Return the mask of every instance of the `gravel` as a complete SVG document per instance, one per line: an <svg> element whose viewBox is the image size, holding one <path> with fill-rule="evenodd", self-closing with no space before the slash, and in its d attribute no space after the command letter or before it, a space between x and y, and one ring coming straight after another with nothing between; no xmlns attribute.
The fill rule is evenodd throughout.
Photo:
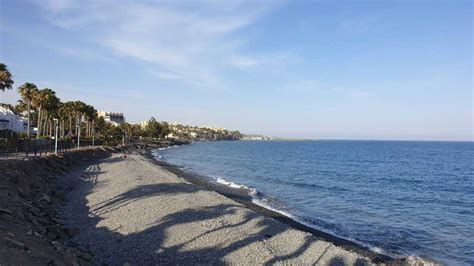
<svg viewBox="0 0 474 266"><path fill-rule="evenodd" d="M71 190L67 195L67 203L60 211L60 215L66 227L75 232L73 241L93 252L92 262L112 265L223 264L241 265L272 264L363 265L370 264L370 260L354 252L348 251L329 242L321 240L308 233L294 229L285 224L264 216L234 201L215 192L203 189L152 163L140 154L132 153L125 160L120 153L109 158L97 160L86 169L71 173L61 179L62 186Z"/></svg>

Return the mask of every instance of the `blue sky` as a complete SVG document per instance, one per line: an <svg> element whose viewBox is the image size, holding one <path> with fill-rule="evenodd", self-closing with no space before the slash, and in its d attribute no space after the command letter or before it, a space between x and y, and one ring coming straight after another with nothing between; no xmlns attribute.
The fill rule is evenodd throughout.
<svg viewBox="0 0 474 266"><path fill-rule="evenodd" d="M281 137L351 139L473 140L473 61L472 38L473 5L471 1L193 1L37 0L0 0L0 61L6 63L14 76L15 90L0 94L0 101L13 103L17 100L16 87L27 81L36 83L40 88L48 87L55 90L62 100L81 100L104 110L124 112L129 122L140 122L153 116L160 120L197 125L210 125Z"/></svg>

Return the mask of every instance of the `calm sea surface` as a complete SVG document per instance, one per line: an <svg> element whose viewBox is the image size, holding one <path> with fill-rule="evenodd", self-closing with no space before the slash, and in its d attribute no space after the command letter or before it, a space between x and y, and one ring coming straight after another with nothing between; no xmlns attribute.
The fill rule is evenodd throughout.
<svg viewBox="0 0 474 266"><path fill-rule="evenodd" d="M346 141L273 141L265 142L243 141L202 142L158 152L162 159L192 171L215 178L219 182L231 182L261 191L260 203L282 211L312 226L393 254L402 255L416 255L452 265L474 265L474 142Z"/></svg>

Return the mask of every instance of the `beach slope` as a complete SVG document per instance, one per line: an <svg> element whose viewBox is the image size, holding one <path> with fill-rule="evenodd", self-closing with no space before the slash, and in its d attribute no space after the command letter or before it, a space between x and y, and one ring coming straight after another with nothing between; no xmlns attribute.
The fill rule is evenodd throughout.
<svg viewBox="0 0 474 266"><path fill-rule="evenodd" d="M63 178L62 182L72 190L68 195L68 202L60 211L67 226L79 232L73 239L94 253L94 262L115 265L132 264L238 264L242 265L276 263L333 265L362 265L371 264L371 260L357 253L346 250L331 243L317 238L312 234L298 230L278 221L264 216L222 195L190 183L162 167L153 163L144 156L134 152L125 159L119 154L100 160Z"/></svg>

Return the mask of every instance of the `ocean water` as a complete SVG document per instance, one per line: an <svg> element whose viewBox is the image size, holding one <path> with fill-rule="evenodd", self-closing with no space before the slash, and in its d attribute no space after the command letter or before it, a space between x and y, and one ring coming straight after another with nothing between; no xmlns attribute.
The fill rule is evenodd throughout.
<svg viewBox="0 0 474 266"><path fill-rule="evenodd" d="M186 170L212 177L218 182L233 186L241 185L257 191L255 201L270 208L276 209L315 228L361 243L378 251L394 255L406 256L413 255L451 265L474 265L474 142L360 141L222 141L218 142L199 142L177 148L157 151L161 159L182 167Z"/></svg>

